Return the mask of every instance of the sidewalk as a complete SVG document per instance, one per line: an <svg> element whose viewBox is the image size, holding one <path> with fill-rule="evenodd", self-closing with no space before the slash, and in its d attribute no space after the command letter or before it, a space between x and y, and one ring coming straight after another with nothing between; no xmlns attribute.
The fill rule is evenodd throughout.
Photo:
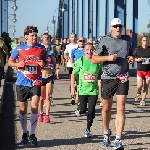
<svg viewBox="0 0 150 150"><path fill-rule="evenodd" d="M101 150L105 149L109 150L113 149L112 147L106 148L102 148L102 136L103 132L102 125L101 110L99 106L99 101L97 102L96 109L96 117L94 121L93 125L91 129L94 137L90 139L84 138L84 132L86 128L86 115L82 115L81 117L76 117L74 113L76 106L72 106L70 103L69 85L70 83L67 78L67 74L61 68L62 80L56 80L54 86L54 93L53 95L55 106L51 108L51 124L42 123L38 123L36 133L39 143L37 147L29 145L20 146L21 135L22 137L22 131L19 120L18 115L18 101L16 101L16 96L12 94L15 89L15 84L10 84L6 86L10 93L10 97L6 92L4 96L5 100L5 108L12 107L10 111L15 113L7 114L4 113L8 112L3 110L3 121L8 124L8 119L7 117L11 118L9 125L4 126L2 122L0 122L0 133L6 130L11 126L11 127L7 133L7 135L12 142L9 145L7 141L8 139L4 136L2 138L0 134L0 143L3 138L2 149L0 144L0 150L12 150L13 148L19 150L33 150L31 149L38 150ZM125 145L125 150L146 150L150 149L150 123L149 119L150 113L150 101L147 102L147 106L143 107L139 105L139 102L135 102L134 98L136 91L136 78L131 76L130 83L130 89L126 107L126 123L124 131L122 140ZM110 124L113 134L113 139L115 135L115 127L114 120L116 112L116 101L114 100L112 111L112 119ZM28 107L28 130L30 127L30 107ZM28 106L30 106L30 102L29 100ZM8 103L12 103L7 106ZM5 135L3 132L1 135ZM149 93L148 98L150 97ZM2 125L3 131L1 128ZM113 147L113 140L112 144Z"/></svg>

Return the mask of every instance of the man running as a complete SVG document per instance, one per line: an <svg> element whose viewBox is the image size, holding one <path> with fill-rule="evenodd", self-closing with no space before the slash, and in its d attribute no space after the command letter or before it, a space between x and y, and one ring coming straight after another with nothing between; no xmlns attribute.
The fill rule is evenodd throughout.
<svg viewBox="0 0 150 150"><path fill-rule="evenodd" d="M78 46L76 38L76 34L74 33L73 32L70 36L70 43L66 45L66 50L64 52L64 56L67 62L67 69L69 73L69 78L70 78L73 68L72 69L72 64L70 59L71 57L71 53L72 49L79 47Z"/></svg>
<svg viewBox="0 0 150 150"><path fill-rule="evenodd" d="M78 40L78 48L73 49L71 53L71 59L72 67L74 67L74 63L81 57L85 55L84 51L85 41L84 37L80 37ZM77 110L79 107L78 96L78 92L79 78L79 74L76 74L75 80L76 82L76 88L77 90L76 95L76 99L78 106ZM74 105L75 105L75 99L73 96L72 99L71 104Z"/></svg>
<svg viewBox="0 0 150 150"><path fill-rule="evenodd" d="M92 64L91 60L93 52L93 45L91 44L86 44L84 52L85 52L85 56L82 57L77 60L74 66L73 71L71 77L71 92L73 96L75 91L74 87L75 75L79 73L79 96L80 106L79 114L83 114L88 110L87 118L87 128L85 132L85 137L92 137L91 128L93 121L93 120L95 117L95 108L98 97L99 90L98 85L98 75L101 70L102 69L100 64ZM88 109L87 108L87 102L88 104Z"/></svg>
<svg viewBox="0 0 150 150"><path fill-rule="evenodd" d="M57 37L55 45L56 51L56 57L55 55L56 59L56 74L58 80L59 78L59 69L61 62L62 49L63 49L61 44L60 43L58 38Z"/></svg>
<svg viewBox="0 0 150 150"><path fill-rule="evenodd" d="M114 142L114 149L123 148L123 145L121 141L121 136L124 128L125 122L125 105L127 98L129 86L129 75L128 70L129 72L129 67L128 62L133 64L134 60L134 59L132 55L132 50L130 47L131 42L131 38L129 36L125 35L126 36L121 35L122 30L122 26L121 21L119 18L114 18L111 22L111 35L106 36L102 38L98 45L92 58L92 62L98 64L104 61L103 66L103 72L101 76L102 92L103 103L102 116L104 129L104 133L103 146L107 148L110 144L110 140L111 130L109 129L109 125L111 118L111 109L113 102L113 97L116 92L117 102L116 100L117 105L116 120L115 119L116 133L116 138Z"/></svg>
<svg viewBox="0 0 150 150"><path fill-rule="evenodd" d="M147 93L148 95L148 90L150 82L150 47L148 47L148 38L145 36L143 36L142 39L142 46L136 49L134 53L135 58L136 56L135 60L137 63L137 93L135 98L135 102L136 100L137 102L141 94L142 88L143 86L142 100L140 101L140 105L145 106L146 104L145 100L146 98ZM144 88L143 85L143 80L144 82Z"/></svg>
<svg viewBox="0 0 150 150"><path fill-rule="evenodd" d="M56 61L54 57L52 56L48 56L47 61L46 68L45 66L42 70L42 78L41 95L39 105L40 110L40 114L38 118L39 122L43 122L44 116L43 110L44 98L46 102L46 110L45 123L50 123L50 114L49 116L50 109L50 105L51 101L50 97L54 82L53 73L54 72L55 72ZM48 53L50 49L50 45L48 44L46 44L45 47L47 51Z"/></svg>
<svg viewBox="0 0 150 150"><path fill-rule="evenodd" d="M62 57L63 61L62 64L64 67L64 71L66 71L66 61L64 57L64 52L66 48L67 42L67 38L64 38L62 45L62 49L63 47L62 52Z"/></svg>
<svg viewBox="0 0 150 150"><path fill-rule="evenodd" d="M22 44L19 46L12 52L8 62L8 66L13 67L18 67L18 72L16 86L17 97L20 102L19 103L19 117L23 132L22 140L22 144L27 144L29 141L32 145L36 145L38 144L37 139L35 136L35 130L37 125L38 115L38 103L40 98L41 92L41 81L42 83L41 68L44 67L44 66L46 59L47 56L45 48L41 45L37 43L37 35L38 31L36 27L31 26L27 26L24 31L24 35L26 40L26 43ZM31 115L30 119L31 125L30 135L28 139L27 126L27 101L30 97L31 101ZM16 62L16 59L18 59L18 62Z"/></svg>

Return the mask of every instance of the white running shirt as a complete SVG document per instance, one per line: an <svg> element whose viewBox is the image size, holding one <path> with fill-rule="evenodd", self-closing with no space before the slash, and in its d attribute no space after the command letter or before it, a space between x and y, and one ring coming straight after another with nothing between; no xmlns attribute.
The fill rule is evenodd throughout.
<svg viewBox="0 0 150 150"><path fill-rule="evenodd" d="M66 45L66 49L65 49L64 53L68 53L69 55L69 59L67 63L67 67L72 67L71 61L70 60L71 56L71 52L74 48L78 48L78 44L73 44L69 43L71 44Z"/></svg>

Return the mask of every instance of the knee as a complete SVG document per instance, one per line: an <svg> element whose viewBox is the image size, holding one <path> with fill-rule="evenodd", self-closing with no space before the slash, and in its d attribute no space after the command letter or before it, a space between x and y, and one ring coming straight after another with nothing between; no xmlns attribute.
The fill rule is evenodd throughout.
<svg viewBox="0 0 150 150"><path fill-rule="evenodd" d="M38 112L38 108L33 108L32 106L31 110L32 114L37 114Z"/></svg>
<svg viewBox="0 0 150 150"><path fill-rule="evenodd" d="M21 115L25 115L27 112L27 106L26 105L22 105L18 108L20 109L19 112Z"/></svg>
<svg viewBox="0 0 150 150"><path fill-rule="evenodd" d="M111 106L110 106L106 104L107 105L103 104L103 108L102 111L106 113L109 113L111 110Z"/></svg>
<svg viewBox="0 0 150 150"><path fill-rule="evenodd" d="M117 112L123 112L124 114L125 110L125 106L124 105L121 105L117 106Z"/></svg>
<svg viewBox="0 0 150 150"><path fill-rule="evenodd" d="M84 110L80 110L80 114L82 114L86 113L86 109Z"/></svg>
<svg viewBox="0 0 150 150"><path fill-rule="evenodd" d="M27 112L27 110L20 110L19 112L23 117Z"/></svg>

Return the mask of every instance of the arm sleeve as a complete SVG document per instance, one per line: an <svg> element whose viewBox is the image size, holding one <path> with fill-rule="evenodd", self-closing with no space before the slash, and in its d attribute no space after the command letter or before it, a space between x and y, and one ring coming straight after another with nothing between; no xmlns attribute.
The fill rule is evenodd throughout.
<svg viewBox="0 0 150 150"><path fill-rule="evenodd" d="M14 60L18 59L19 53L19 51L16 47L12 52L10 57L13 61Z"/></svg>
<svg viewBox="0 0 150 150"><path fill-rule="evenodd" d="M103 51L104 45L105 47L104 43L104 39L103 37L97 45L96 49L94 51L96 54L101 55L101 54Z"/></svg>

